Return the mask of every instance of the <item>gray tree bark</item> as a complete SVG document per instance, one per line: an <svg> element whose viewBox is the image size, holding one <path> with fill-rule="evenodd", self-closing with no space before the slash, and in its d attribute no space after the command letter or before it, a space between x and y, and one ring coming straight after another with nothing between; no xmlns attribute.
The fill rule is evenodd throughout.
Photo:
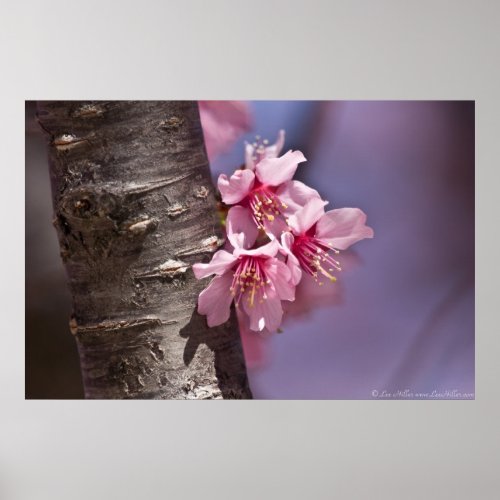
<svg viewBox="0 0 500 500"><path fill-rule="evenodd" d="M38 119L49 140L49 159L56 229L73 299L73 314L69 325L78 345L86 398L128 398L183 399L251 398L238 328L234 313L225 325L210 329L196 311L197 296L208 282L195 280L191 267L193 263L208 260L222 242L215 210L215 201L196 102L103 101L73 102L38 102Z"/></svg>

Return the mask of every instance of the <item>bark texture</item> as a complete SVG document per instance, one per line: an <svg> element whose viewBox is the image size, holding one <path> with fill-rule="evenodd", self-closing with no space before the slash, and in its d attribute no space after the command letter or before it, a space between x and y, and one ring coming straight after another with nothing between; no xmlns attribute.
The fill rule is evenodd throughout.
<svg viewBox="0 0 500 500"><path fill-rule="evenodd" d="M196 313L197 296L207 282L195 280L191 267L193 263L208 260L222 242L215 211L215 201L196 102L113 102L68 102L56 101L38 103L38 119L49 138L49 158L56 228L73 298L73 315L69 324L78 344L86 398L129 398L186 399L251 398L235 314L221 327L209 329L204 318Z"/></svg>

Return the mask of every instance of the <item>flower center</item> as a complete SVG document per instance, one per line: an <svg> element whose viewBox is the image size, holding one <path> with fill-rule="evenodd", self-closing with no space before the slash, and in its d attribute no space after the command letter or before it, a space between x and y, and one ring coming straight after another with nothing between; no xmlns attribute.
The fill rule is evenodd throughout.
<svg viewBox="0 0 500 500"><path fill-rule="evenodd" d="M272 188L261 184L257 180L254 186L248 197L248 202L254 219L258 227L264 228L264 222L266 221L273 222L276 216L282 215L282 210L287 208L287 205L281 201Z"/></svg>
<svg viewBox="0 0 500 500"><path fill-rule="evenodd" d="M333 248L326 242L312 236L302 235L296 237L293 244L292 251L297 258L302 268L316 280L320 286L324 283L320 281L322 277L328 278L331 282L335 282L336 278L331 273L335 271L341 271L340 263L331 256L330 253L338 254L339 250Z"/></svg>
<svg viewBox="0 0 500 500"><path fill-rule="evenodd" d="M266 274L261 258L246 256L242 256L236 269L233 275L233 281L230 290L234 297L236 307L239 307L239 303L243 298L247 301L249 306L253 307L256 301L260 303L267 299L266 289L270 282Z"/></svg>

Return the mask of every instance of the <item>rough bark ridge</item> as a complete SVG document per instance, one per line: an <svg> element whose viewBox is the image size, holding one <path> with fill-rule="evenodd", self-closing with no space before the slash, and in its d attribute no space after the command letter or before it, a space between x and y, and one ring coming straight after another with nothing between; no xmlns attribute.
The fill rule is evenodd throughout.
<svg viewBox="0 0 500 500"><path fill-rule="evenodd" d="M207 261L221 243L221 235L215 215L215 202L196 102L64 102L56 101L38 103L38 120L50 139L49 157L56 228L73 298L74 311L69 325L78 343L86 398L149 398L172 399L251 398L235 314L220 328L207 329L205 318L196 313L197 296L206 283L195 279L190 265L198 261Z"/></svg>

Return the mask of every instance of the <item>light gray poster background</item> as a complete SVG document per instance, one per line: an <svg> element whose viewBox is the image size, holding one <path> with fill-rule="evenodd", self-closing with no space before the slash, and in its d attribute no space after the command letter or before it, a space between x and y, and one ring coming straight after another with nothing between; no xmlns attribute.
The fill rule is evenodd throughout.
<svg viewBox="0 0 500 500"><path fill-rule="evenodd" d="M2 248L0 378L0 498L7 500L215 498L496 499L499 491L499 390L498 265L499 97L500 3L493 1L343 1L121 1L65 1L3 2L0 19L2 176L1 205ZM476 401L300 401L198 402L24 401L24 164L23 159L24 99L55 99L235 99L476 99L476 284Z"/></svg>

